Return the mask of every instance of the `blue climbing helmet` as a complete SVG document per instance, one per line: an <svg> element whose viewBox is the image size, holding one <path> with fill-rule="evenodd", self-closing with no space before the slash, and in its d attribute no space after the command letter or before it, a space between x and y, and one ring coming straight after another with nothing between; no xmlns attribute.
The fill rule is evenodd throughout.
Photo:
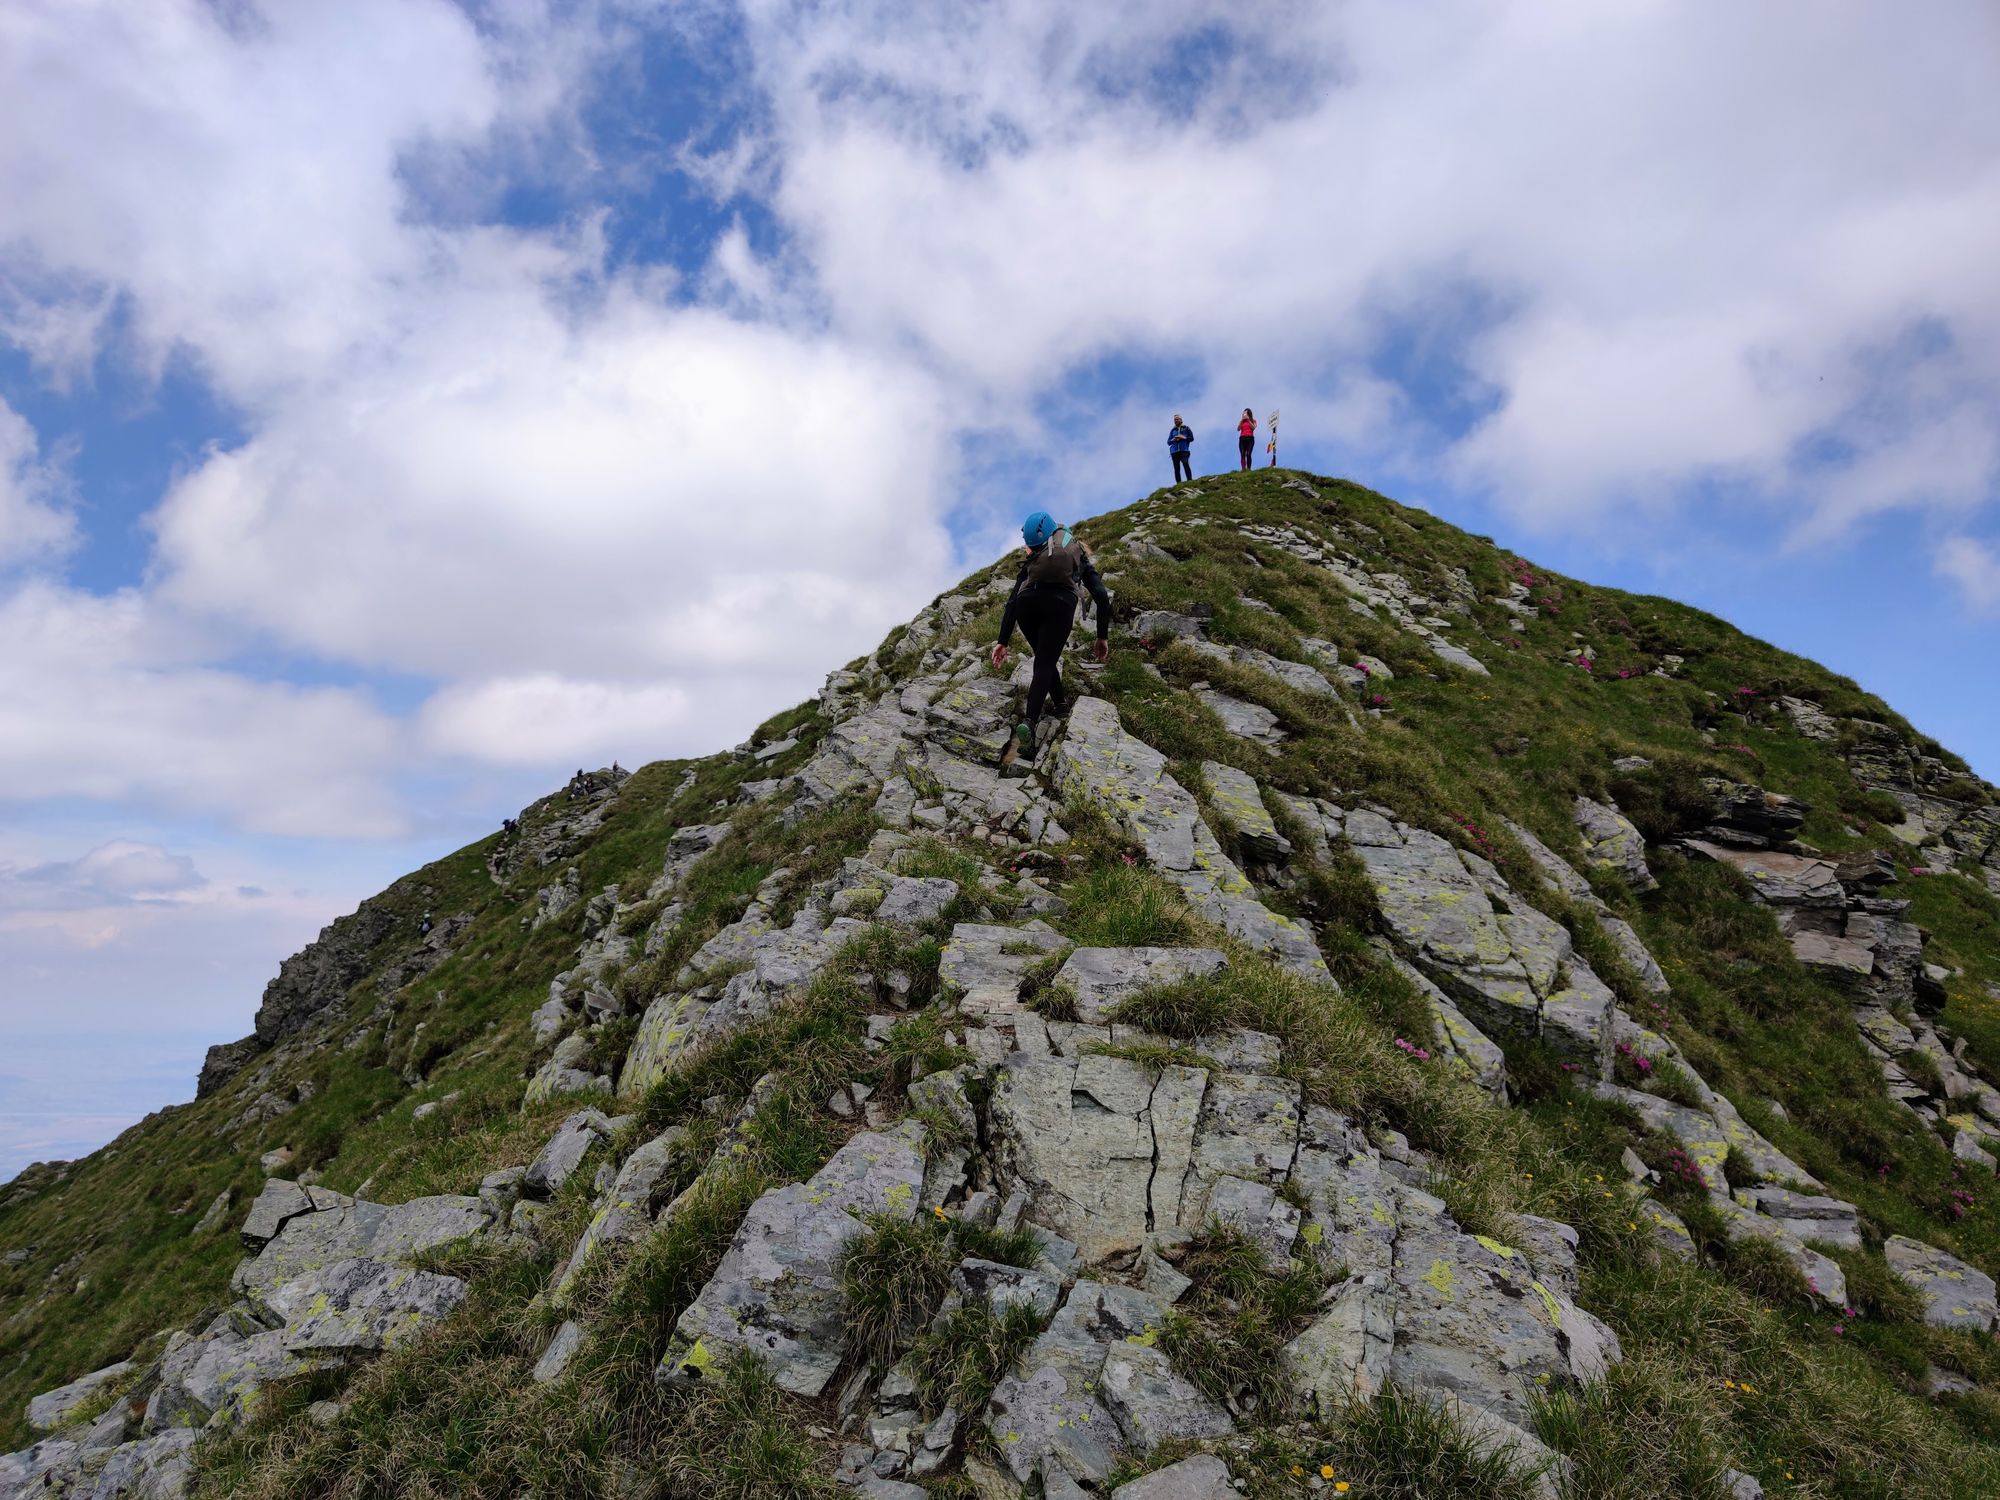
<svg viewBox="0 0 2000 1500"><path fill-rule="evenodd" d="M1023 524L1022 533L1025 543L1031 548L1043 545L1057 529L1057 524L1052 516L1045 511L1037 511L1029 516Z"/></svg>

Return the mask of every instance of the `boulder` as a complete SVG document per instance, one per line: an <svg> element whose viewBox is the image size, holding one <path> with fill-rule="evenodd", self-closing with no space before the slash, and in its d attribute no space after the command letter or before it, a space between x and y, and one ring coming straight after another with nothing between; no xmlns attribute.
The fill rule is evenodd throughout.
<svg viewBox="0 0 2000 1500"><path fill-rule="evenodd" d="M698 1380L716 1359L740 1350L762 1361L782 1390L817 1398L840 1365L845 1354L846 1306L839 1279L840 1264L850 1244L867 1232L863 1219L873 1213L913 1219L923 1178L922 1128L912 1121L887 1132L865 1132L852 1138L810 1181L767 1192L752 1205L714 1276L681 1315L658 1375L664 1383Z"/></svg>
<svg viewBox="0 0 2000 1500"><path fill-rule="evenodd" d="M1112 1500L1239 1500L1228 1467L1221 1459L1209 1454L1198 1454L1120 1486L1112 1494Z"/></svg>
<svg viewBox="0 0 2000 1500"><path fill-rule="evenodd" d="M461 1279L358 1256L312 1269L287 1281L265 1300L266 1309L284 1320L283 1345L290 1353L371 1353L394 1346L414 1335L422 1327L456 1310L468 1291Z"/></svg>
<svg viewBox="0 0 2000 1500"><path fill-rule="evenodd" d="M332 1206L288 1219L274 1238L255 1256L241 1263L232 1277L232 1288L255 1304L263 1303L286 1283L317 1269L350 1259L403 1262L425 1251L476 1235L492 1223L488 1208L476 1197L446 1196L414 1199L393 1207L343 1198Z"/></svg>
<svg viewBox="0 0 2000 1500"><path fill-rule="evenodd" d="M566 1117L529 1166L520 1184L521 1196L542 1200L553 1198L583 1162L585 1156L611 1133L608 1119L600 1110L585 1108Z"/></svg>
<svg viewBox="0 0 2000 1500"><path fill-rule="evenodd" d="M1621 877L1634 891L1652 890L1657 884L1646 863L1644 841L1634 826L1617 809L1579 794L1574 801L1573 816L1584 841L1586 858L1592 864L1606 866Z"/></svg>
<svg viewBox="0 0 2000 1500"><path fill-rule="evenodd" d="M1937 1327L1971 1329L1985 1334L1993 1331L1997 1319L1995 1279L1946 1252L1919 1241L1897 1235L1887 1239L1883 1251L1891 1270L1915 1287L1924 1300L1926 1321Z"/></svg>
<svg viewBox="0 0 2000 1500"><path fill-rule="evenodd" d="M33 1397L26 1407L26 1419L30 1427L39 1432L52 1432L70 1424L76 1412L98 1398L102 1391L131 1375L138 1368L130 1361L122 1361L84 1375L65 1385Z"/></svg>
<svg viewBox="0 0 2000 1500"><path fill-rule="evenodd" d="M1148 986L1219 973L1227 967L1227 957L1219 950L1211 948L1148 947L1082 948L1072 951L1053 981L1075 994L1079 1020L1097 1023L1121 1002Z"/></svg>
<svg viewBox="0 0 2000 1500"><path fill-rule="evenodd" d="M1245 850L1268 862L1281 861L1290 855L1293 846L1278 831L1271 815L1264 805L1257 782L1244 771L1215 761L1205 761L1201 769L1214 811L1221 824L1237 836Z"/></svg>

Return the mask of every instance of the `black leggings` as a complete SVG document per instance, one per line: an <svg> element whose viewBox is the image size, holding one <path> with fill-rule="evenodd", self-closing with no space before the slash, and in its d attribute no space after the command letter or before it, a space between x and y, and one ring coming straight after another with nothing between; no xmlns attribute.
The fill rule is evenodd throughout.
<svg viewBox="0 0 2000 1500"><path fill-rule="evenodd" d="M1250 435L1239 435L1239 445L1240 467L1244 470L1250 469L1252 465L1252 452L1254 444L1254 437Z"/></svg>
<svg viewBox="0 0 2000 1500"><path fill-rule="evenodd" d="M1052 700L1055 711L1061 712L1065 699L1059 676L1060 657L1073 627L1076 605L1074 590L1037 588L1024 591L1017 601L1016 619L1033 653L1034 667L1027 698L1027 718L1031 725L1039 722L1046 700Z"/></svg>
<svg viewBox="0 0 2000 1500"><path fill-rule="evenodd" d="M1191 482L1191 459L1189 454L1182 452L1172 453L1175 481L1187 480Z"/></svg>

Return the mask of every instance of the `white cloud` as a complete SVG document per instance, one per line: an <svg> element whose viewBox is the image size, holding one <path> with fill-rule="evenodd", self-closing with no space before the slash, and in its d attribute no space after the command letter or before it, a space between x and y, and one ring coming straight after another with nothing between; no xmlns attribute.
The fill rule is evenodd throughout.
<svg viewBox="0 0 2000 1500"><path fill-rule="evenodd" d="M37 438L30 424L0 399L0 568L61 553L75 542L74 514L53 500L58 487L55 473L39 459Z"/></svg>
<svg viewBox="0 0 2000 1500"><path fill-rule="evenodd" d="M0 910L12 906L48 906L157 900L181 896L207 885L190 857L171 852L155 844L121 838L98 846L75 859L16 868L0 862Z"/></svg>
<svg viewBox="0 0 2000 1500"><path fill-rule="evenodd" d="M206 635L134 591L103 598L32 580L0 599L0 777L10 799L69 797L223 815L256 832L380 838L399 834L406 824L387 787L402 750L402 731L365 696L351 690L262 681L204 664L214 649Z"/></svg>
<svg viewBox="0 0 2000 1500"><path fill-rule="evenodd" d="M1933 561L1936 571L1956 584L1968 607L1976 613L2000 616L2000 554L1990 544L1971 536L1957 535L1946 538L1934 550Z"/></svg>
<svg viewBox="0 0 2000 1500"><path fill-rule="evenodd" d="M1971 0L1931 7L1921 33L1861 2L1816 6L1809 22L1752 6L1517 3L1412 7L1383 0L1316 8L1188 3L1155 7L1140 31L1117 14L1046 3L940 7L920 18L876 0L804 8L774 0L751 6L783 173L777 203L798 227L837 324L861 336L915 341L956 378L1002 403L1030 400L1060 368L1110 349L1156 350L1261 370L1268 391L1390 351L1416 327L1456 361L1461 392L1491 404L1447 467L1531 519L1598 519L1720 477L1823 520L1935 498L1924 423L1870 438L1845 496L1825 491L1801 451L1860 426L1910 372L1882 352L1925 326L1944 331L1945 405L2000 426L2000 286L1988 264L2000 234L2000 113L1991 108L2000 19ZM1222 54L1219 31L1275 49L1205 81L1149 74L1179 48Z"/></svg>

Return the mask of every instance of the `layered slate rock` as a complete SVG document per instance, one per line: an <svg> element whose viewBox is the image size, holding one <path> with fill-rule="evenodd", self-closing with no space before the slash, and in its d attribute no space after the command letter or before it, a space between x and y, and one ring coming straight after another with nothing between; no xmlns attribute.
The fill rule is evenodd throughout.
<svg viewBox="0 0 2000 1500"><path fill-rule="evenodd" d="M1238 839L1245 850L1267 862L1280 862L1292 853L1292 845L1279 833L1271 815L1264 805L1256 781L1240 769L1213 761L1205 761L1202 766L1202 777L1218 820Z"/></svg>
<svg viewBox="0 0 2000 1500"><path fill-rule="evenodd" d="M1079 1021L1094 1023L1106 1019L1108 1013L1141 990L1190 978L1211 976L1227 969L1227 958L1220 950L1200 947L1141 946L1116 948L1080 948L1070 953L1052 983L1074 995Z"/></svg>
<svg viewBox="0 0 2000 1500"><path fill-rule="evenodd" d="M653 1199L672 1164L675 1150L686 1135L685 1127L676 1127L637 1147L619 1167L618 1174L574 1248L551 1297L559 1304L566 1299L591 1255L602 1246L635 1241L644 1235L653 1223Z"/></svg>
<svg viewBox="0 0 2000 1500"><path fill-rule="evenodd" d="M865 931L868 923L844 917L826 921L822 913L810 907L800 912L790 927L775 931L739 923L710 942L690 965L691 970L732 963L742 966L726 979L670 993L653 1001L644 1013L619 1081L620 1094L632 1098L659 1082L683 1054L774 1013L785 1001L802 993L848 941Z"/></svg>
<svg viewBox="0 0 2000 1500"><path fill-rule="evenodd" d="M1996 1306L1996 1283L1991 1277L1946 1252L1900 1235L1888 1238L1883 1249L1890 1268L1915 1287L1924 1300L1926 1321L1934 1326L1967 1329L1990 1334L2000 1313Z"/></svg>
<svg viewBox="0 0 2000 1500"><path fill-rule="evenodd" d="M1156 1298L1136 1288L1085 1280L1078 1281L1053 1321L995 1388L985 1419L997 1453L1017 1482L1079 1480L1096 1484L1128 1453L1146 1454L1164 1440L1216 1438L1230 1431L1229 1416L1175 1370L1156 1346L1166 1311Z"/></svg>
<svg viewBox="0 0 2000 1500"><path fill-rule="evenodd" d="M882 1213L909 1221L915 1215L924 1174L921 1126L908 1121L891 1131L857 1134L809 1181L765 1193L750 1209L713 1277L677 1320L674 1338L659 1370L663 1382L697 1380L718 1359L740 1350L761 1360L782 1389L809 1397L819 1396L840 1364L845 1348L846 1303L839 1284L839 1266L848 1247L866 1231L865 1216Z"/></svg>
<svg viewBox="0 0 2000 1500"><path fill-rule="evenodd" d="M334 1201L309 1213L288 1218L275 1236L254 1256L241 1263L232 1277L232 1289L255 1305L266 1303L287 1282L345 1259L406 1262L417 1254L477 1235L492 1224L490 1211L477 1197L441 1196L413 1199L398 1205L384 1205L328 1194Z"/></svg>
<svg viewBox="0 0 2000 1500"><path fill-rule="evenodd" d="M1165 756L1124 731L1115 708L1100 699L1077 702L1056 759L1053 775L1060 790L1096 805L1145 849L1149 862L1185 892L1191 905L1207 919L1296 972L1332 983L1311 934L1302 925L1263 906L1246 877L1224 853L1201 817L1193 796L1167 771Z"/></svg>
<svg viewBox="0 0 2000 1500"><path fill-rule="evenodd" d="M289 1353L373 1353L396 1345L457 1308L466 1296L466 1284L457 1278L357 1256L312 1269L285 1282L263 1300L264 1311L284 1322L283 1347Z"/></svg>
<svg viewBox="0 0 2000 1500"><path fill-rule="evenodd" d="M97 1398L101 1392L134 1372L137 1367L130 1361L121 1361L87 1374L63 1386L36 1396L26 1406L26 1419L30 1427L39 1432L53 1432L69 1424L77 1411Z"/></svg>
<svg viewBox="0 0 2000 1500"><path fill-rule="evenodd" d="M1615 808L1579 794L1574 801L1573 816L1584 842L1587 859L1594 865L1605 866L1621 877L1633 890L1642 892L1655 888L1657 883L1646 863L1644 840L1634 825Z"/></svg>
<svg viewBox="0 0 2000 1500"><path fill-rule="evenodd" d="M1292 1182L1310 1204L1303 1238L1325 1264L1349 1273L1326 1297L1320 1318L1285 1348L1284 1363L1302 1413L1330 1413L1353 1398L1371 1399L1391 1382L1434 1400L1448 1399L1505 1426L1504 1436L1532 1455L1543 1451L1529 1434L1535 1395L1599 1380L1620 1354L1615 1334L1572 1301L1566 1284L1575 1264L1568 1240L1540 1222L1522 1236L1537 1245L1536 1251L1464 1232L1438 1199L1397 1179L1382 1154L1341 1118L1317 1107L1307 1111Z"/></svg>
<svg viewBox="0 0 2000 1500"><path fill-rule="evenodd" d="M1361 808L1345 817L1346 838L1369 872L1382 911L1400 948L1478 1023L1540 1038L1599 1077L1608 1068L1614 996L1575 949L1566 929L1511 895L1493 866L1436 835Z"/></svg>

